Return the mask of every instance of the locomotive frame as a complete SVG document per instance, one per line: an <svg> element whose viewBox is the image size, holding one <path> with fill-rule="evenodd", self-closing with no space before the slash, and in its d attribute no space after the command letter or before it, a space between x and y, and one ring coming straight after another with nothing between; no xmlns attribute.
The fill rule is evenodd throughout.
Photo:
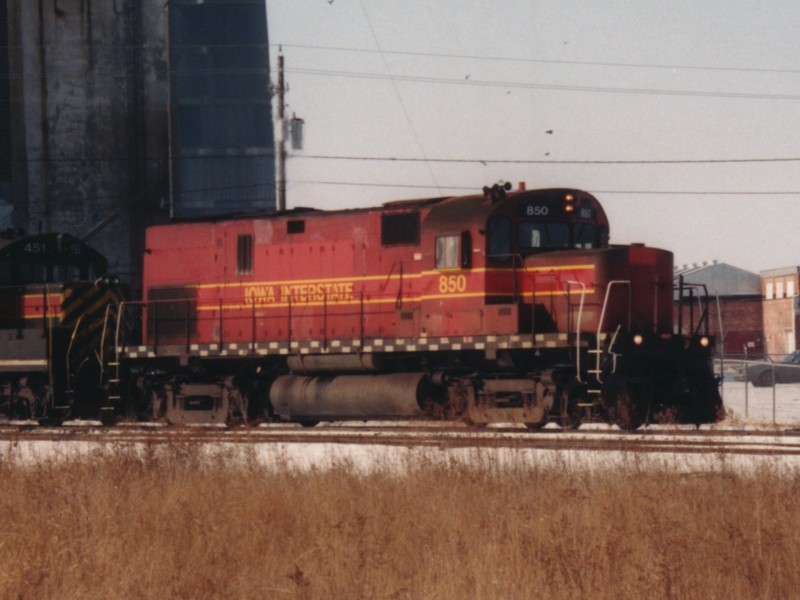
<svg viewBox="0 0 800 600"><path fill-rule="evenodd" d="M232 423L275 419L311 425L324 420L437 418L462 420L474 425L516 421L536 430L550 421L574 428L585 418L598 418L632 430L646 422L710 423L722 418L722 405L710 363L714 347L705 312L683 332L673 330L672 254L642 245L609 246L609 225L599 201L586 192L572 189L526 190L495 186L478 195L393 202L375 208L341 211L294 210L280 213L152 226L147 233L142 302L125 302L114 326L116 357L110 364L109 399L123 416L183 423Z"/></svg>

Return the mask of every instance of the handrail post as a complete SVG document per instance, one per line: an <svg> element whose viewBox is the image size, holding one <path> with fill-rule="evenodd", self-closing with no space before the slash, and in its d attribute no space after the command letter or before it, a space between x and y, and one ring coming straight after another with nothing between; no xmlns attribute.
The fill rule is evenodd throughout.
<svg viewBox="0 0 800 600"><path fill-rule="evenodd" d="M659 281L657 276L654 282L654 302L653 325L653 333L658 333L658 324L659 320L658 315L659 286Z"/></svg>
<svg viewBox="0 0 800 600"><path fill-rule="evenodd" d="M154 323L153 332L153 351L156 355L158 353L159 331L159 301L155 300L153 303L153 319Z"/></svg>
<svg viewBox="0 0 800 600"><path fill-rule="evenodd" d="M363 288L360 293L360 346L359 351L363 348L364 344L365 328L365 322L364 299L364 293Z"/></svg>
<svg viewBox="0 0 800 600"><path fill-rule="evenodd" d="M291 353L292 337L292 294L290 293L288 297L287 314L287 338L288 348Z"/></svg>
<svg viewBox="0 0 800 600"><path fill-rule="evenodd" d="M323 292L323 348L327 348L327 292Z"/></svg>
<svg viewBox="0 0 800 600"><path fill-rule="evenodd" d="M399 270L399 282L398 293L396 298L395 305L396 309L402 309L403 303L403 292L404 274L404 270L403 263L401 260Z"/></svg>
<svg viewBox="0 0 800 600"><path fill-rule="evenodd" d="M111 304L107 304L105 308L99 351L99 358L101 373L101 383L103 379L105 368L105 343L110 315Z"/></svg>
<svg viewBox="0 0 800 600"><path fill-rule="evenodd" d="M224 341L224 332L223 309L223 302L221 298L219 299L218 308L219 332L219 348L221 352Z"/></svg>
<svg viewBox="0 0 800 600"><path fill-rule="evenodd" d="M678 301L679 308L678 321L678 331L677 333L682 335L683 331L683 324L684 302L683 296L684 292L684 276L679 274Z"/></svg>
<svg viewBox="0 0 800 600"><path fill-rule="evenodd" d="M256 344L257 327L256 324L256 307L255 298L253 298L252 311L252 316L251 314L252 322L252 333L251 352L255 354Z"/></svg>
<svg viewBox="0 0 800 600"><path fill-rule="evenodd" d="M536 303L536 276L528 276L531 284L531 331L532 343L535 350L536 346L536 336L535 321L536 313L535 309ZM527 274L527 268L526 271Z"/></svg>
<svg viewBox="0 0 800 600"><path fill-rule="evenodd" d="M190 349L191 343L190 334L191 320L190 318L191 300L187 299L186 302L185 320L186 334L186 352L188 356Z"/></svg>
<svg viewBox="0 0 800 600"><path fill-rule="evenodd" d="M120 334L122 323L122 317L126 309L126 305L125 301L120 301L117 312L117 319L114 339L115 373L115 379L120 380Z"/></svg>
<svg viewBox="0 0 800 600"><path fill-rule="evenodd" d="M581 287L581 296L579 304L577 319L575 330L576 336L576 375L578 382L582 384L584 383L581 376L581 347L580 349L582 316L586 292L586 284L579 281L567 281L568 303L568 318L571 318L571 306L570 299L571 285L575 284Z"/></svg>
<svg viewBox="0 0 800 600"><path fill-rule="evenodd" d="M565 281L566 287L566 311L567 323L566 332L568 335L572 328L572 319L571 286L570 281Z"/></svg>

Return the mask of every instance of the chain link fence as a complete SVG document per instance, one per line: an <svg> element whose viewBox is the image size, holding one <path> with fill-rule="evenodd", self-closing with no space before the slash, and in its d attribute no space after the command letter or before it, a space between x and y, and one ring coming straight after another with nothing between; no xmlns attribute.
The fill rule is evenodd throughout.
<svg viewBox="0 0 800 600"><path fill-rule="evenodd" d="M721 377L720 390L729 422L745 424L772 424L784 426L800 427L800 351L774 360L750 360L735 358L717 358L715 365L716 374Z"/></svg>

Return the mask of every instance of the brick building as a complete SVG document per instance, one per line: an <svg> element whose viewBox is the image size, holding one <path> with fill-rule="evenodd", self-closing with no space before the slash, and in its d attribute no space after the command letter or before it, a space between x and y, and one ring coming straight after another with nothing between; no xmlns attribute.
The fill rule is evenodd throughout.
<svg viewBox="0 0 800 600"><path fill-rule="evenodd" d="M675 267L674 282L677 289L682 278L685 289L691 290L696 301L683 305L683 315L679 314L677 302L675 320L677 328L680 322L686 334L692 321L696 327L701 310L698 300L706 289L709 297L709 332L717 338L717 350L719 354L732 358L746 358L761 357L765 351L764 344L764 318L762 310L761 277L755 273L715 261Z"/></svg>
<svg viewBox="0 0 800 600"><path fill-rule="evenodd" d="M765 351L776 361L797 349L798 345L798 313L800 309L798 298L800 267L789 267L784 268L761 271L763 302L763 314L765 345Z"/></svg>

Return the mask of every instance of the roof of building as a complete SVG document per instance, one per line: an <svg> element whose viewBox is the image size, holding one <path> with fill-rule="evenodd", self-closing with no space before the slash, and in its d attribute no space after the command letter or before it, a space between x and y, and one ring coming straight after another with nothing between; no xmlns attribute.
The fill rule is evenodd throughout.
<svg viewBox="0 0 800 600"><path fill-rule="evenodd" d="M694 263L686 265L676 265L673 274L676 284L679 277L683 276L684 283L695 284L705 284L709 295L714 296L734 296L761 295L761 275L723 263L713 262Z"/></svg>
<svg viewBox="0 0 800 600"><path fill-rule="evenodd" d="M800 271L800 267L796 266L788 267L770 269L761 271L760 274L762 277L766 277L788 275L794 275Z"/></svg>

